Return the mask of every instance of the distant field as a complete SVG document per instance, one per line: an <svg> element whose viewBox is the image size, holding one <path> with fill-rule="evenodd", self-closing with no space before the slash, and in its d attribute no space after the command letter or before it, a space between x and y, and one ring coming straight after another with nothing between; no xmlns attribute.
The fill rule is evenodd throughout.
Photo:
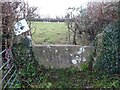
<svg viewBox="0 0 120 90"><path fill-rule="evenodd" d="M67 39L68 35L68 31L66 26L64 22L58 22L60 23L56 22L32 22L32 27L36 27L35 33L33 35L33 43L36 44L68 44L68 37ZM33 28L32 33L34 30Z"/></svg>

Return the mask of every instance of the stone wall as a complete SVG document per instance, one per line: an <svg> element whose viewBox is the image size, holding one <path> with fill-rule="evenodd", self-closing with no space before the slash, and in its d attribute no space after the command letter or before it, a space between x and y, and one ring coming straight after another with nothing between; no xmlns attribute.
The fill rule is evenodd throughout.
<svg viewBox="0 0 120 90"><path fill-rule="evenodd" d="M63 68L73 66L80 66L80 64L87 62L89 59L88 60L90 52L92 51L92 47L86 46L82 47L78 45L33 45L33 48L34 54L36 58L36 60L40 63L38 64L42 64L48 67L51 66L55 67L56 68Z"/></svg>

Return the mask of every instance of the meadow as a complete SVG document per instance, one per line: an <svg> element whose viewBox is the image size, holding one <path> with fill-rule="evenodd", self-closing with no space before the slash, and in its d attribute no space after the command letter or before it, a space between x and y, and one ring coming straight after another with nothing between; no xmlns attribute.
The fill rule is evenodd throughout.
<svg viewBox="0 0 120 90"><path fill-rule="evenodd" d="M63 22L32 22L32 33L35 33L32 35L33 41L33 43L36 44L45 44L43 45L52 44L68 44L68 30L66 24Z"/></svg>

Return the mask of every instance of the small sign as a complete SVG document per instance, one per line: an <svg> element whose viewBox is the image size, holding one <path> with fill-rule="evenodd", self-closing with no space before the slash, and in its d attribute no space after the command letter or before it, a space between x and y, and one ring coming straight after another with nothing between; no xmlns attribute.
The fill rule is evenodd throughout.
<svg viewBox="0 0 120 90"><path fill-rule="evenodd" d="M14 29L15 35L19 35L23 33L24 32L28 31L29 29L29 27L26 20L24 19L23 19L19 21L14 25Z"/></svg>

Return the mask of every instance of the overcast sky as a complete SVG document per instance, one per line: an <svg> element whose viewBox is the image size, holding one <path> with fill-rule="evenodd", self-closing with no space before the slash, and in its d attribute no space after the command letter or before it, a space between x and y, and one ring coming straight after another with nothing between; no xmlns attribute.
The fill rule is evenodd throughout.
<svg viewBox="0 0 120 90"><path fill-rule="evenodd" d="M89 0L24 0L26 1L32 6L37 6L39 8L39 12L42 16L46 16L49 15L51 17L60 16L64 16L65 14L66 9L69 7L73 7L73 6L77 7L81 7L79 6L84 4Z"/></svg>

